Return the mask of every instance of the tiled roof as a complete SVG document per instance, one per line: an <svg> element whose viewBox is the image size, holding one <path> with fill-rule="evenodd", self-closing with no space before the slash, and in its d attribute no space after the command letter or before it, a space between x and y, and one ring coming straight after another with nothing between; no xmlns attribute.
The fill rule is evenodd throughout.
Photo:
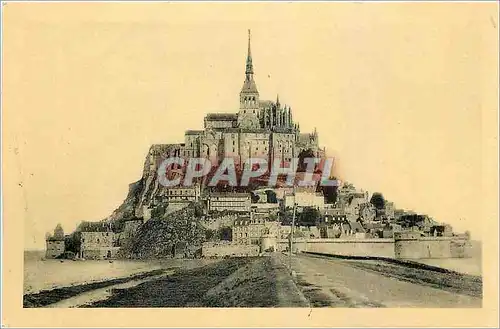
<svg viewBox="0 0 500 329"><path fill-rule="evenodd" d="M269 107L273 105L274 104L273 101L267 100L263 100L259 101L260 108L261 107Z"/></svg>
<svg viewBox="0 0 500 329"><path fill-rule="evenodd" d="M206 115L205 119L209 121L232 121L237 120L237 114L231 113L210 113Z"/></svg>

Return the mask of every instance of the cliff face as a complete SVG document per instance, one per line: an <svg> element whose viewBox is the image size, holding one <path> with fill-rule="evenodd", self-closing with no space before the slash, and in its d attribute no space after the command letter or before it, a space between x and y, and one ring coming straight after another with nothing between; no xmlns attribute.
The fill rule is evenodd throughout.
<svg viewBox="0 0 500 329"><path fill-rule="evenodd" d="M141 203L140 199L144 188L144 178L141 178L140 180L129 185L129 190L128 194L126 198L123 202L110 216L106 218L106 221L110 221L112 222L119 221L123 219L133 217L136 213L137 206Z"/></svg>
<svg viewBox="0 0 500 329"><path fill-rule="evenodd" d="M127 196L123 203L108 217L104 220L113 222L120 221L127 218L138 217L143 217L144 208L152 206L154 200L158 195L162 187L158 182L157 169L162 160L178 151L181 146L178 144L163 144L159 145L152 145L149 150L144 162L143 173L141 179L129 185L129 191Z"/></svg>

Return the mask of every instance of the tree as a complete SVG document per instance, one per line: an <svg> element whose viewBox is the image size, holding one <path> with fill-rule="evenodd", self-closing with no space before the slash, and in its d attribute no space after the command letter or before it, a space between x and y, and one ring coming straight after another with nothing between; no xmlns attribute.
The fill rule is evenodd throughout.
<svg viewBox="0 0 500 329"><path fill-rule="evenodd" d="M266 190L267 199L267 203L278 203L276 193L274 191L270 190Z"/></svg>
<svg viewBox="0 0 500 329"><path fill-rule="evenodd" d="M305 172L307 168L307 163L305 163L304 159L309 158L315 158L315 155L313 150L311 149L305 149L307 150L303 150L299 153L298 158L297 172Z"/></svg>
<svg viewBox="0 0 500 329"><path fill-rule="evenodd" d="M386 202L382 194L383 193L375 192L372 196L370 200L370 204L371 202L375 207L377 209L384 209L385 207L385 202Z"/></svg>
<svg viewBox="0 0 500 329"><path fill-rule="evenodd" d="M66 237L65 238L65 251L72 252L76 254L80 251L81 239L81 232L73 232L73 233Z"/></svg>
<svg viewBox="0 0 500 329"><path fill-rule="evenodd" d="M223 227L218 230L218 236L219 240L231 241L232 239L232 229L229 227Z"/></svg>
<svg viewBox="0 0 500 329"><path fill-rule="evenodd" d="M321 186L323 195L325 198L327 203L332 204L336 203L337 202L338 192L338 186ZM332 180L337 180L337 178L333 176L328 179Z"/></svg>
<svg viewBox="0 0 500 329"><path fill-rule="evenodd" d="M257 194L252 192L250 195L251 197L251 202L254 203L258 203L260 199L260 196Z"/></svg>
<svg viewBox="0 0 500 329"><path fill-rule="evenodd" d="M315 226L320 217L320 213L318 209L311 207L307 207L303 209L302 213L299 214L297 224L300 226Z"/></svg>
<svg viewBox="0 0 500 329"><path fill-rule="evenodd" d="M207 229L205 232L205 239L206 241L210 241L215 237L216 231L211 229Z"/></svg>
<svg viewBox="0 0 500 329"><path fill-rule="evenodd" d="M151 212L151 218L154 219L162 218L166 212L166 208L169 206L166 204L160 204L152 209Z"/></svg>

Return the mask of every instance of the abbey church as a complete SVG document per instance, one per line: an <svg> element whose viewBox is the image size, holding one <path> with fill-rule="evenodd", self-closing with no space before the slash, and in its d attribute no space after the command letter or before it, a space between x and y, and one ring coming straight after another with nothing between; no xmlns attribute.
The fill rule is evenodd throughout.
<svg viewBox="0 0 500 329"><path fill-rule="evenodd" d="M195 157L208 158L214 165L226 158L231 157L238 163L242 164L249 158L264 158L270 161L277 159L285 163L298 156L301 151L310 149L318 157L324 156L324 149L319 148L317 132L307 133L301 133L299 124L294 122L291 107L283 106L277 96L275 101L261 100L254 76L253 60L251 50L251 37L249 29L248 34L248 46L245 70L245 77L239 97L239 109L237 113L208 113L204 119L204 130L189 130L185 132L184 144L158 144L151 147L149 155L149 161L150 170L154 170L165 157L176 156L188 158Z"/></svg>

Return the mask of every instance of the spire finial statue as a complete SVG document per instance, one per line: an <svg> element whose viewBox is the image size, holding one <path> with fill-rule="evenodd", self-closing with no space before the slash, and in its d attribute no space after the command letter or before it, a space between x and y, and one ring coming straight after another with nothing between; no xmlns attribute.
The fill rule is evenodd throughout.
<svg viewBox="0 0 500 329"><path fill-rule="evenodd" d="M276 103L277 107L279 108L280 107L279 94L277 94Z"/></svg>

